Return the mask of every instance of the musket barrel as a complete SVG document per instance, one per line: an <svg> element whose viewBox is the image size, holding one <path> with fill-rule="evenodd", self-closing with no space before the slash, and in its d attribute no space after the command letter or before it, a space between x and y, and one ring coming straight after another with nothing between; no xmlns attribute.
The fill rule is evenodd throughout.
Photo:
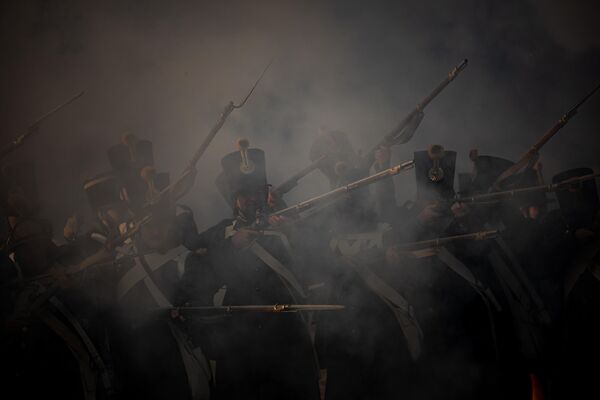
<svg viewBox="0 0 600 400"><path fill-rule="evenodd" d="M355 190L381 180L398 174L401 172L414 167L414 161L410 160L375 174L337 188L331 191L286 208L271 214L273 216L282 216L299 213L312 208L318 205L342 196Z"/></svg>
<svg viewBox="0 0 600 400"><path fill-rule="evenodd" d="M43 121L49 117L81 97L86 91L82 91L65 102L59 105L39 118L33 123L28 127L26 132L21 134L16 137L8 144L3 147L0 151L0 160L6 156L24 143L25 139L35 133L35 128Z"/></svg>
<svg viewBox="0 0 600 400"><path fill-rule="evenodd" d="M499 234L497 230L486 230L488 231L483 231L466 234L444 237L428 240L394 245L396 248L407 251L434 247L439 247L452 242L467 240L487 240L495 237Z"/></svg>
<svg viewBox="0 0 600 400"><path fill-rule="evenodd" d="M452 69L449 73L446 79L445 79L435 88L433 92L420 103L417 107L417 109L422 110L436 97L440 94L442 90L457 77L460 72L465 69L468 63L468 59L464 59L461 64Z"/></svg>
<svg viewBox="0 0 600 400"><path fill-rule="evenodd" d="M579 107L585 103L594 93L600 89L600 84L597 86L585 96L570 110L562 116L552 128L548 130L536 144L534 144L533 148L536 152L551 139L563 126L567 124L569 120L577 114Z"/></svg>
<svg viewBox="0 0 600 400"><path fill-rule="evenodd" d="M203 314L207 315L220 314L249 313L286 313L304 311L335 311L344 309L344 305L318 304L270 304L268 305L236 305L214 306L194 306L174 307L160 308L155 311L162 312L168 312L175 311L179 313Z"/></svg>
<svg viewBox="0 0 600 400"><path fill-rule="evenodd" d="M229 102L221 114L220 118L212 128L194 155L190 163L190 166L194 167L203 155L214 138L224 124L228 117L234 109L234 102Z"/></svg>
<svg viewBox="0 0 600 400"><path fill-rule="evenodd" d="M578 177L576 177L552 184L544 185L540 185L503 191L475 195L473 196L459 197L453 200L456 202L469 204L470 203L480 203L494 201L500 201L509 198L517 197L524 194L540 191L547 192L553 192L566 189L568 185L588 181L600 177L600 172L598 172Z"/></svg>

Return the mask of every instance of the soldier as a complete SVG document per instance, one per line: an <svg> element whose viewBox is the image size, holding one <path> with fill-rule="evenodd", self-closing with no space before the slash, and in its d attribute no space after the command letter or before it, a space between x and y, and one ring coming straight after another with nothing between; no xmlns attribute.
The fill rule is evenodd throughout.
<svg viewBox="0 0 600 400"><path fill-rule="evenodd" d="M403 293L414 309L414 315L422 330L422 351L417 360L418 372L416 398L525 398L529 396L527 372L515 367L515 335L509 328L502 285L493 273L486 256L488 250L486 244L457 242L420 251L402 252L388 251L388 281ZM454 181L456 153L434 144L426 151L415 152L414 157L417 182L417 199L412 209L404 212L404 224L397 223L396 240L410 241L457 235L472 232L476 228L467 209L461 204L454 204Z"/></svg>
<svg viewBox="0 0 600 400"><path fill-rule="evenodd" d="M381 247L390 227L380 222L367 187L357 190L342 200L296 224L303 231L295 233L300 239L299 252L309 265L317 266L314 276L325 283L321 291L328 295L330 302L344 305L345 309L317 321L316 341L322 369L326 371L325 398L329 400L341 399L394 398L410 384L412 362L404 330L409 330L408 335L413 335L415 327L402 296L387 285L377 274L377 269L383 262L382 258L365 257L362 253L365 249ZM332 189L355 181L368 175L370 164L355 153L346 135L337 131L329 131L321 134L313 143L310 150L310 160L323 159L318 168L328 179ZM385 152L375 167L375 171L385 169L389 163L389 152ZM386 182L381 182L385 189Z"/></svg>
<svg viewBox="0 0 600 400"><path fill-rule="evenodd" d="M382 147L377 150L369 157L362 157L356 153L348 137L344 132L333 130L322 130L311 146L309 154L310 161L314 163L320 160L317 168L327 179L332 189L357 180L366 176L373 172L378 172L389 167L390 161L390 150L386 147ZM377 215L385 218L390 212L390 208L395 202L393 195L393 183L390 179L375 184L375 195L373 199L369 195L369 189L365 189L355 194L347 201L341 203L336 207L344 207L339 211L347 217L355 213L368 213L363 216L358 215L350 220L353 225L362 220L366 221L378 219ZM333 224L343 223L343 221L332 221Z"/></svg>
<svg viewBox="0 0 600 400"><path fill-rule="evenodd" d="M553 293L565 301L561 319L563 336L557 346L562 347L562 357L557 360L556 377L562 398L595 397L600 393L596 387L593 369L588 366L600 356L600 348L597 344L597 338L600 333L600 323L597 315L600 304L599 292L600 268L599 204L596 182L594 180L572 185L567 189L556 193L560 208L552 211L544 221L547 231L554 232L548 239L555 248L546 259L547 268L554 272L554 282L563 285ZM554 183L590 174L592 170L588 168L576 168L559 173L552 178Z"/></svg>
<svg viewBox="0 0 600 400"><path fill-rule="evenodd" d="M476 229L487 228L501 229L502 233L489 243L486 259L490 269L493 273L492 277L499 285L498 295L510 317L505 335L516 334L517 346L532 378L533 390L541 390L539 377L545 392L550 392L549 379L551 372L548 368L552 351L551 338L553 329L552 324L556 317L554 310L555 296L549 286L552 280L552 274L544 257L550 248L547 243L545 232L541 222L544 217L547 204L545 191L537 191L523 196L519 195L509 199L465 207L470 217L470 225ZM497 191L493 184L503 172L513 166L512 162L498 157L481 155L475 149L469 154L474 166L474 173L470 182L469 195ZM507 179L499 189L515 189L542 184L541 177L541 166L538 162L534 169L527 169Z"/></svg>
<svg viewBox="0 0 600 400"><path fill-rule="evenodd" d="M11 281L8 287L14 295L12 299L12 314L3 322L2 359L5 371L9 371L8 390L13 393L20 393L26 397L95 398L98 375L96 368L97 364L86 342L88 338L80 324L64 304L65 288L60 280L45 281L36 279L41 275L60 269L58 247L53 243L51 225L39 216L39 209L33 164L8 165L3 171L5 184L4 209L8 220L9 232L5 245L16 270L16 280Z"/></svg>
<svg viewBox="0 0 600 400"><path fill-rule="evenodd" d="M248 147L248 142L242 139L238 144L239 150L225 156L221 162L223 170L217 185L233 207L234 218L225 220L201 234L204 245L187 258L180 302L195 305L285 304L301 302L305 295L305 288L295 275L293 260L285 235L271 230L268 221L263 220L266 211L267 187L265 158L263 150ZM306 323L301 314L275 315L250 314L202 325L196 331L210 359L216 361L216 393L218 398L229 399L245 398L254 399L286 398L297 399L318 399L317 372L311 340Z"/></svg>
<svg viewBox="0 0 600 400"><path fill-rule="evenodd" d="M166 397L204 399L209 397L210 373L200 350L191 348L187 339L176 323L165 318L155 321L154 309L171 305L187 250L181 245L197 234L191 210L172 204L176 197L172 189L190 189L181 185L169 185L168 173L156 173L153 166L154 159L152 142L127 135L123 143L109 148L108 155L112 171L100 175L85 182L84 187L97 222L89 232L80 234L81 221L72 216L63 230L68 243L61 252L63 262L70 264L83 263L99 254L106 253L99 263L89 263L78 283L85 288L84 295L79 297L79 303L89 305L81 311L107 334L115 369L118 394L127 397L162 398ZM146 221L138 226L139 221Z"/></svg>
<svg viewBox="0 0 600 400"><path fill-rule="evenodd" d="M176 322L164 318L156 320L153 311L157 308L168 307L173 304L176 288L183 269L183 263L187 250L183 245L197 234L191 210L175 205L168 189L170 185L168 173L157 173L154 168L154 158L152 142L128 135L122 144L111 147L107 152L112 169L110 189L106 180L104 184L106 197L112 199L110 206L98 211L99 219L109 232L116 232L117 236L95 232L92 236L101 243L108 245L120 237L129 234L128 230L136 227L131 221L139 221L142 216L150 216L149 221L140 226L138 231L115 249L115 274L112 283L112 292L115 305L113 328L111 335L116 373L119 380L119 391L124 397L209 399L210 372L201 350L192 348L186 336ZM88 193L94 189L89 182L86 186ZM100 197L103 191L99 188L93 192ZM160 195L166 190L167 195Z"/></svg>

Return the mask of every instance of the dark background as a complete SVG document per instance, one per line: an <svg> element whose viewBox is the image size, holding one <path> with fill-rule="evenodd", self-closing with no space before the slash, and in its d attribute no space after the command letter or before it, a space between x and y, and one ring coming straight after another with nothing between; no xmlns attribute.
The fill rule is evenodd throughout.
<svg viewBox="0 0 600 400"><path fill-rule="evenodd" d="M270 181L275 185L308 163L308 148L322 126L349 133L357 149L368 149L382 137L463 58L469 58L469 66L427 109L425 119L411 143L394 149L394 160L410 159L413 151L437 142L459 152L459 171L469 170L468 151L472 148L514 160L600 80L600 10L599 1L481 0L368 2L364 1L106 1L98 2L42 0L4 2L0 9L0 102L1 139L4 144L26 129L35 119L83 89L85 96L43 123L39 134L10 157L36 161L45 214L60 228L69 213L86 210L82 181L109 168L104 151L127 131L154 141L159 168L178 175L230 99L240 100L272 57L274 64L244 109L234 112L198 166L200 173L194 191L183 201L194 208L198 225L204 229L229 213L213 183L223 154L233 150L233 141L242 135L266 151ZM599 148L600 98L599 94L541 151L547 179L560 170L580 166L600 166ZM291 203L327 189L325 179L314 173L288 197ZM412 174L396 178L399 202L415 196Z"/></svg>

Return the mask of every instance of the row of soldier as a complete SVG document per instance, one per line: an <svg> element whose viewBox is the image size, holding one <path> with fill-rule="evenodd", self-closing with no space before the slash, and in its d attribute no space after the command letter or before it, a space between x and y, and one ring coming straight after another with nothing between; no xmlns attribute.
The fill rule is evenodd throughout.
<svg viewBox="0 0 600 400"><path fill-rule="evenodd" d="M92 226L74 215L64 224L62 245L57 242L51 226L41 215L33 170L27 162L3 167L2 210L7 222L0 274L2 289L2 360L9 388L25 397L234 399L247 398L406 399L523 398L544 394L549 398L573 397L594 390L593 369L586 367L599 356L597 307L600 274L599 203L594 170L584 167L561 172L546 185L539 163L534 162L541 146L573 116L569 113L517 163L471 151L472 172L456 175L456 153L436 144L414 154L413 160L390 166L390 145L408 141L422 118L422 108L432 99L432 94L407 118L394 142L387 139L363 157L356 152L344 132L323 131L310 146L311 166L279 188L268 185L266 154L243 139L237 142L237 150L224 156L215 184L232 210L231 217L200 233L191 210L179 201L194 188L196 161L176 181L156 169L152 142L129 135L107 151L110 169L83 183L94 218ZM332 192L289 207L284 198L304 174L316 169L328 179ZM416 176L417 194L415 200L397 206L393 176L410 170ZM235 106L231 103L210 136L210 141ZM450 73L442 88L465 66Z"/></svg>
<svg viewBox="0 0 600 400"><path fill-rule="evenodd" d="M547 211L547 195L539 190L506 201L468 204L453 201L456 154L437 145L415 153L414 162L418 193L414 203L396 206L392 180L378 182L373 192L363 187L307 216L278 217L269 213L286 206L267 183L265 154L240 140L239 150L224 156L217 184L234 216L199 234L190 209L167 201L152 203L159 191L169 187L168 174L155 172L151 142L129 136L125 142L108 150L112 170L86 182L84 188L97 218L96 226L84 233L74 217L65 226L66 245L55 246L49 225L38 215L27 168L4 169L7 186L6 211L10 230L4 251L5 310L7 333L3 340L3 362L10 362L11 380L20 391L62 394L164 398L317 398L324 382L326 398L529 398L533 387L554 394L583 387L587 375L578 357L589 357L594 347L594 301L598 294L598 197L594 180L581 181L555 193L560 207ZM358 157L344 133L332 131L320 135L311 148L311 159L323 159L318 168L336 189L373 173L389 168L389 151L381 148L372 161ZM505 159L473 153L474 174L460 174L460 195L487 192L500 174L513 164ZM193 306L313 304L318 303L344 305L344 310L285 313L197 313ZM100 261L75 274L60 273L67 265L75 265L127 231L132 217L148 204L152 204L152 220ZM541 176L534 167L511 178L511 188L537 185ZM555 175L554 183L592 174L592 170L581 168ZM421 240L456 237L442 245L418 246ZM194 176L193 170L179 190L190 191ZM500 233L473 237L461 235L494 229Z"/></svg>

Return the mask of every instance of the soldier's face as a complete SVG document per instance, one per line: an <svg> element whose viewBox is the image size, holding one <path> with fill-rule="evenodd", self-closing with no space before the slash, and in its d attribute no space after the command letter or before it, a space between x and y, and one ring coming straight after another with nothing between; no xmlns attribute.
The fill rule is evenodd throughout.
<svg viewBox="0 0 600 400"><path fill-rule="evenodd" d="M253 219L256 215L259 210L263 207L264 203L264 194L259 191L255 192L249 192L239 193L236 197L236 203L235 201L236 208L241 215L248 219Z"/></svg>
<svg viewBox="0 0 600 400"><path fill-rule="evenodd" d="M540 219L541 211L540 207L532 205L532 206L525 207L522 211L526 219L536 220Z"/></svg>

